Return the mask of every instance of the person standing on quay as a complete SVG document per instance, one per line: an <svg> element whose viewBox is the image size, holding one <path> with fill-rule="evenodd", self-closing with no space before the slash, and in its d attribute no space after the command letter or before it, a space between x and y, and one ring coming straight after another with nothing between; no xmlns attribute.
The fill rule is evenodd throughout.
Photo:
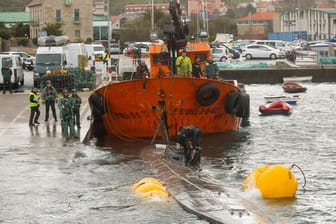
<svg viewBox="0 0 336 224"><path fill-rule="evenodd" d="M76 124L78 129L81 128L80 123L80 110L81 102L82 102L81 98L78 94L76 89L73 89L72 92L71 98L73 110L73 123L75 126Z"/></svg>
<svg viewBox="0 0 336 224"><path fill-rule="evenodd" d="M48 121L49 117L49 109L51 106L52 113L55 121L57 121L56 111L55 107L55 103L57 98L57 90L52 86L51 81L47 80L46 85L43 89L41 93L42 97L42 103L44 103L46 107L45 116L45 121Z"/></svg>
<svg viewBox="0 0 336 224"><path fill-rule="evenodd" d="M67 89L63 89L62 94L62 95L58 100L58 107L60 111L63 106L63 102L65 99L70 100L71 100L69 94L69 93ZM73 102L69 102L70 104Z"/></svg>
<svg viewBox="0 0 336 224"><path fill-rule="evenodd" d="M38 121L40 114L39 106L39 102L38 89L35 87L33 87L32 90L29 95L29 105L31 110L29 122L29 126L38 126L40 123Z"/></svg>
<svg viewBox="0 0 336 224"><path fill-rule="evenodd" d="M1 72L3 77L3 94L7 93L6 92L7 87L8 88L10 92L11 95L12 93L12 87L11 82L12 70L10 69L8 64L5 64L4 67L1 68Z"/></svg>
<svg viewBox="0 0 336 224"><path fill-rule="evenodd" d="M73 109L69 101L71 100L69 99L64 99L62 102L62 106L60 110L60 115L62 131L62 136L66 138L67 140L72 137L74 138L78 138L75 131L73 123ZM70 132L69 134L69 130L70 128Z"/></svg>

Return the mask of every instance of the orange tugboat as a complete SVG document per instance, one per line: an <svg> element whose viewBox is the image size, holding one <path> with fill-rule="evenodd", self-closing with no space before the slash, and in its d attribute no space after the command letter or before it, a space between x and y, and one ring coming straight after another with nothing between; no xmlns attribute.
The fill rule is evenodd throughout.
<svg viewBox="0 0 336 224"><path fill-rule="evenodd" d="M177 77L174 72L176 55L179 49L184 48L193 63L197 55L201 60L201 65L203 69L206 59L210 58L210 48L207 42L185 41L185 37L178 28L183 26L178 14L177 6L179 6L176 1L170 1L170 13L175 23L165 32L170 37L168 43L153 43L149 50L151 74L149 78L116 82L111 82L105 86L99 88L90 96L89 100L94 121L93 125L94 135L108 134L123 139L148 138L162 136L165 142L169 143L169 137L175 136L181 126L198 125L204 134L218 133L238 130L241 123L241 118L247 120L249 116L249 96L238 84L237 80L218 80L184 77Z"/></svg>

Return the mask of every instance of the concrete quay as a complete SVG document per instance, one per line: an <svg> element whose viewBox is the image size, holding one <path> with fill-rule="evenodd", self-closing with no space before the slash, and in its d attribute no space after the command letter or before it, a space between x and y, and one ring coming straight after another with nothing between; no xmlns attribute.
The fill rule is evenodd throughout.
<svg viewBox="0 0 336 224"><path fill-rule="evenodd" d="M0 102L3 106L0 118L0 147L8 147L21 145L35 147L43 147L50 146L50 148L57 145L64 144L65 142L61 134L61 126L59 116L59 111L56 105L56 111L58 119L56 123L52 117L51 111L50 110L49 121L45 123L45 105L41 104L40 107L41 114L39 119L40 125L36 127L30 127L28 124L30 113L30 109L28 105L28 100L29 90L22 91L11 94L8 93L4 95L0 94ZM81 118L81 128L77 131L80 139L72 141L83 141L84 138L90 126L90 122L87 118L91 113L88 102L88 98L92 91L87 92L79 92L79 95L82 99L81 112L80 110Z"/></svg>

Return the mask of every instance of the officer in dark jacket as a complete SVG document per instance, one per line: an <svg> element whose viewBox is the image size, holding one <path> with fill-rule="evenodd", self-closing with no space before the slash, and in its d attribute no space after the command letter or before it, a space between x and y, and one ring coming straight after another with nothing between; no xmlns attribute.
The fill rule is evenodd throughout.
<svg viewBox="0 0 336 224"><path fill-rule="evenodd" d="M205 65L204 72L207 78L210 79L218 79L219 71L219 69L215 61L214 62L211 56L206 63Z"/></svg>
<svg viewBox="0 0 336 224"><path fill-rule="evenodd" d="M192 77L196 78L200 78L203 77L203 76L200 63L200 58L197 56L196 55L194 63L192 65Z"/></svg>
<svg viewBox="0 0 336 224"><path fill-rule="evenodd" d="M200 144L202 136L202 133L199 127L191 125L192 126L181 127L176 137L176 141L184 148L185 162L186 165L192 165L196 167L199 167L200 163L201 149Z"/></svg>
<svg viewBox="0 0 336 224"><path fill-rule="evenodd" d="M3 77L3 94L7 93L6 92L7 87L8 88L10 92L11 95L12 93L12 86L11 81L12 71L7 63L6 65L5 63L4 67L1 68L1 72Z"/></svg>

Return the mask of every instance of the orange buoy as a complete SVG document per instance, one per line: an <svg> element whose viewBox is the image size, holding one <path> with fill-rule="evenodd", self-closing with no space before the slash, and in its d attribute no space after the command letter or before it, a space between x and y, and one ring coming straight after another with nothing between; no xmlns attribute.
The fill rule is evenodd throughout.
<svg viewBox="0 0 336 224"><path fill-rule="evenodd" d="M297 189L298 184L296 178L292 172L288 167L281 165L274 165L270 166L266 165L258 168L246 178L243 184L244 189L258 188L264 198L273 198L271 199L280 198L290 198L295 196Z"/></svg>

